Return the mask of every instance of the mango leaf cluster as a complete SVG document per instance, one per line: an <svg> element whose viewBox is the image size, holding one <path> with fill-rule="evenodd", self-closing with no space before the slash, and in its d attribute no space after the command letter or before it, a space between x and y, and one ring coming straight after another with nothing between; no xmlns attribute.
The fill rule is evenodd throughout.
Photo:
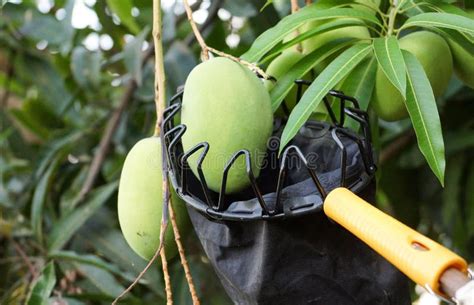
<svg viewBox="0 0 474 305"><path fill-rule="evenodd" d="M321 102L328 92L345 79L343 88L360 89L353 93L360 99L363 110L368 108L375 81L375 66L379 66L390 81L403 96L416 134L420 149L440 183L444 185L445 167L445 149L438 110L432 88L422 67L415 56L401 51L398 40L398 35L415 30L424 29L434 31L457 42L468 52L473 53L474 20L470 19L465 11L449 1L399 1L394 3L386 10L388 14L400 14L396 30L381 10L387 3L382 2L380 9L375 5L366 5L363 10L356 6L357 2L328 0L304 7L299 11L284 18L276 25L258 37L251 47L242 57L248 61L263 63L273 58L286 49L309 38L332 30L358 25L362 25L373 31L371 40L357 39L350 41L339 39L318 47L295 64L285 76L278 80L271 94L273 110L277 109L293 86L293 81L302 77L326 58L345 48L316 78L291 113L281 138L281 150L287 145ZM315 20L327 21L288 41L284 39L304 24ZM367 77L361 78L353 78L361 73Z"/></svg>

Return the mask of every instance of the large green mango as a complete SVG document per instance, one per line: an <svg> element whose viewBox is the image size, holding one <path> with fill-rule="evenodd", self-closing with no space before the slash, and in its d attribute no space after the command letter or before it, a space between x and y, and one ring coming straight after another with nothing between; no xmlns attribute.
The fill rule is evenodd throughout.
<svg viewBox="0 0 474 305"><path fill-rule="evenodd" d="M246 149L250 152L252 160L252 169L255 176L259 175L262 158L266 151L266 144L272 132L273 120L269 95L261 80L246 67L227 58L217 57L200 64L193 69L186 80L183 98L181 116L181 122L186 125L187 129L182 138L183 147L186 152L200 142L208 142L210 147L209 151L202 165L203 170L208 187L216 192L220 190L223 174L223 169L233 154L242 149ZM244 158L240 157L229 172L226 193L238 192L250 184L246 173ZM189 165L197 177L197 165L198 153L189 158Z"/></svg>
<svg viewBox="0 0 474 305"><path fill-rule="evenodd" d="M446 41L440 36L434 33L426 31L419 31L407 35L399 40L400 48L410 52L419 60L430 82L435 97L442 96L447 87L453 71L453 64L450 49ZM385 75L381 68L379 67L376 74L376 83L372 105L380 118L389 121L399 120L408 116L408 114L403 97Z"/></svg>
<svg viewBox="0 0 474 305"><path fill-rule="evenodd" d="M459 44L452 40L448 40L449 45L450 45L454 63L454 70L457 77L466 85L474 89L474 54L470 53L460 46ZM474 19L474 11L468 11L469 15Z"/></svg>
<svg viewBox="0 0 474 305"><path fill-rule="evenodd" d="M163 206L162 195L162 172L161 159L162 153L160 137L149 137L141 140L135 144L127 156L121 173L118 196L118 216L122 232L126 240L132 249L144 259L149 260L155 253L159 244L160 229ZM185 205L170 186L171 192L171 202L174 208L181 237L185 237L190 228L190 224ZM165 252L169 260L177 254L173 231L170 222L165 234Z"/></svg>

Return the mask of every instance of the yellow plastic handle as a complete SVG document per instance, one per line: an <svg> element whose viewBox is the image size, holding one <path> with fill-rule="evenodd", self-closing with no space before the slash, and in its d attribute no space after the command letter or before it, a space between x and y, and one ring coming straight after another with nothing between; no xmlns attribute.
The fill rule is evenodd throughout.
<svg viewBox="0 0 474 305"><path fill-rule="evenodd" d="M324 211L327 216L341 225L387 259L391 263L415 282L423 286L427 284L436 292L441 294L439 287L439 281L442 274L449 268L455 268L467 274L467 264L465 260L446 248L405 225L374 207L345 188L337 188L330 192L324 202Z"/></svg>

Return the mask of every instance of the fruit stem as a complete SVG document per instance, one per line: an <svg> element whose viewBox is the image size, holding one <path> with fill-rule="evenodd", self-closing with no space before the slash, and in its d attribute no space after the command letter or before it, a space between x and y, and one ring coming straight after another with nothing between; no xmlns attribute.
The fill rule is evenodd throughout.
<svg viewBox="0 0 474 305"><path fill-rule="evenodd" d="M215 54L219 55L219 56L227 58L246 66L251 70L256 73L257 73L261 76L266 79L267 79L271 78L264 71L255 64L233 56L208 46L208 50Z"/></svg>

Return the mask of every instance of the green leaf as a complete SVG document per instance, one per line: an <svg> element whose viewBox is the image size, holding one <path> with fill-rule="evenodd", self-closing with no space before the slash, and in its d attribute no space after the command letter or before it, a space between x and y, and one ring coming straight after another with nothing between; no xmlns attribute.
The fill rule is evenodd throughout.
<svg viewBox="0 0 474 305"><path fill-rule="evenodd" d="M398 90L405 99L406 97L406 71L402 53L400 49L398 41L396 37L390 36L391 37L374 38L373 43L374 53L379 65L384 73L390 81Z"/></svg>
<svg viewBox="0 0 474 305"><path fill-rule="evenodd" d="M43 270L40 277L36 280L32 287L31 292L26 302L27 305L48 305L48 299L52 292L56 283L56 279L55 272L54 263L50 262Z"/></svg>
<svg viewBox="0 0 474 305"><path fill-rule="evenodd" d="M43 239L42 227L43 211L43 207L46 200L48 191L52 182L53 175L58 167L63 156L60 154L55 157L48 169L44 174L35 189L32 202L31 211L31 226L35 235L41 243Z"/></svg>
<svg viewBox="0 0 474 305"><path fill-rule="evenodd" d="M367 110L375 85L375 79L377 67L377 61L374 56L364 60L359 64L354 69L346 78L343 83L341 89L345 94L356 98L359 103L360 108L363 110ZM350 118L345 121L345 126L357 131L360 125L360 124Z"/></svg>
<svg viewBox="0 0 474 305"><path fill-rule="evenodd" d="M124 59L125 65L128 71L139 86L141 86L142 82L142 57L143 55L142 48L149 31L149 27L145 27L143 31L128 43L124 48Z"/></svg>
<svg viewBox="0 0 474 305"><path fill-rule="evenodd" d="M135 276L127 272L123 271L115 265L107 262L95 255L89 254L80 254L73 251L54 251L48 255L51 259L71 261L94 266L100 268L116 275L130 282L134 280Z"/></svg>
<svg viewBox="0 0 474 305"><path fill-rule="evenodd" d="M88 200L80 207L75 210L71 213L63 217L59 221L54 227L48 238L48 249L51 251L55 251L61 249L81 226L92 216L97 212L97 211L115 191L118 183L114 182L98 188L91 193Z"/></svg>
<svg viewBox="0 0 474 305"><path fill-rule="evenodd" d="M132 12L133 4L132 0L106 0L108 6L112 12L118 16L120 20L133 34L137 34L140 30L140 29L136 22L134 17L132 16Z"/></svg>
<svg viewBox="0 0 474 305"><path fill-rule="evenodd" d="M78 140L79 140L82 135L81 131L77 132L71 133L59 139L59 137L52 141L48 143L48 145L43 152L39 153L42 157L40 161L34 176L34 180L40 180L50 163L52 163L57 154L64 154L69 151L70 147Z"/></svg>
<svg viewBox="0 0 474 305"><path fill-rule="evenodd" d="M68 33L62 23L52 16L48 15L38 14L34 14L32 18L27 22L25 24L20 30L22 34L36 41L44 40L51 44L58 45L65 41L68 37Z"/></svg>
<svg viewBox="0 0 474 305"><path fill-rule="evenodd" d="M146 266L146 262L134 252L127 243L120 230L112 230L105 234L97 234L94 230L84 232L84 237L80 235L80 241L85 244L88 244L95 247L98 254L111 260L122 269L125 270L129 270L136 274L140 273ZM156 294L161 297L164 297L164 284L162 281L162 277L158 271L158 268L151 268L144 276L142 281L140 283L147 285Z"/></svg>
<svg viewBox="0 0 474 305"><path fill-rule="evenodd" d="M273 4L273 0L267 0L263 6L261 7L260 12L261 12L268 6L272 4Z"/></svg>
<svg viewBox="0 0 474 305"><path fill-rule="evenodd" d="M86 88L98 88L100 84L101 77L100 73L102 57L102 52L93 52L89 51L81 46L77 46L73 51L71 57L71 70L74 77L77 82L81 87Z"/></svg>
<svg viewBox="0 0 474 305"><path fill-rule="evenodd" d="M38 137L43 140L49 139L50 135L50 130L38 122L35 118L31 117L31 114L22 109L14 108L8 111L17 122L18 123Z"/></svg>
<svg viewBox="0 0 474 305"><path fill-rule="evenodd" d="M309 117L314 109L316 108L327 93L360 63L371 51L371 45L365 44L357 44L348 49L340 55L330 64L320 74L308 88L299 102L291 113L286 126L283 132L281 139L280 153L303 125Z"/></svg>
<svg viewBox="0 0 474 305"><path fill-rule="evenodd" d="M125 289L115 278L112 274L107 271L92 265L78 263L74 263L74 265L81 273L85 277L101 292L111 297L115 297L122 293Z"/></svg>
<svg viewBox="0 0 474 305"><path fill-rule="evenodd" d="M261 61L263 63L269 59L274 57L278 54L294 45L299 43L307 39L325 32L345 27L361 25L365 25L363 21L355 19L344 19L340 20L329 21L324 23L312 29L298 35L294 38L287 42L276 45Z"/></svg>
<svg viewBox="0 0 474 305"><path fill-rule="evenodd" d="M55 113L57 115L62 115L67 106L67 104L71 97L70 93L66 87L64 78L50 60L49 57L39 57L27 55L17 55L15 65L15 76L22 80L25 80L36 85L41 97Z"/></svg>
<svg viewBox="0 0 474 305"><path fill-rule="evenodd" d="M310 53L300 60L279 79L277 81L274 87L270 92L270 94L272 105L272 110L274 113L291 90L294 85L294 81L301 78L309 72L314 67L331 55L349 45L353 41L347 41L342 43L339 41L332 41L328 43Z"/></svg>
<svg viewBox="0 0 474 305"><path fill-rule="evenodd" d="M304 23L316 20L325 20L334 18L338 18L342 19L347 18L354 18L363 20L369 23L379 24L378 18L369 13L348 8L321 9L313 5L304 8L299 11L284 18L276 25L263 33L255 40L251 47L242 57L244 59L251 62L257 62L270 50L292 32Z"/></svg>
<svg viewBox="0 0 474 305"><path fill-rule="evenodd" d="M407 69L407 94L406 105L417 137L419 149L425 157L430 167L442 185L444 185L445 159L445 152L440 120L434 95L428 79L421 65L414 55L406 51L402 51Z"/></svg>
<svg viewBox="0 0 474 305"><path fill-rule="evenodd" d="M409 18L401 28L402 29L415 26L431 28L445 28L459 31L460 32L469 34L474 36L474 21L472 19L454 14L446 13L423 13Z"/></svg>

